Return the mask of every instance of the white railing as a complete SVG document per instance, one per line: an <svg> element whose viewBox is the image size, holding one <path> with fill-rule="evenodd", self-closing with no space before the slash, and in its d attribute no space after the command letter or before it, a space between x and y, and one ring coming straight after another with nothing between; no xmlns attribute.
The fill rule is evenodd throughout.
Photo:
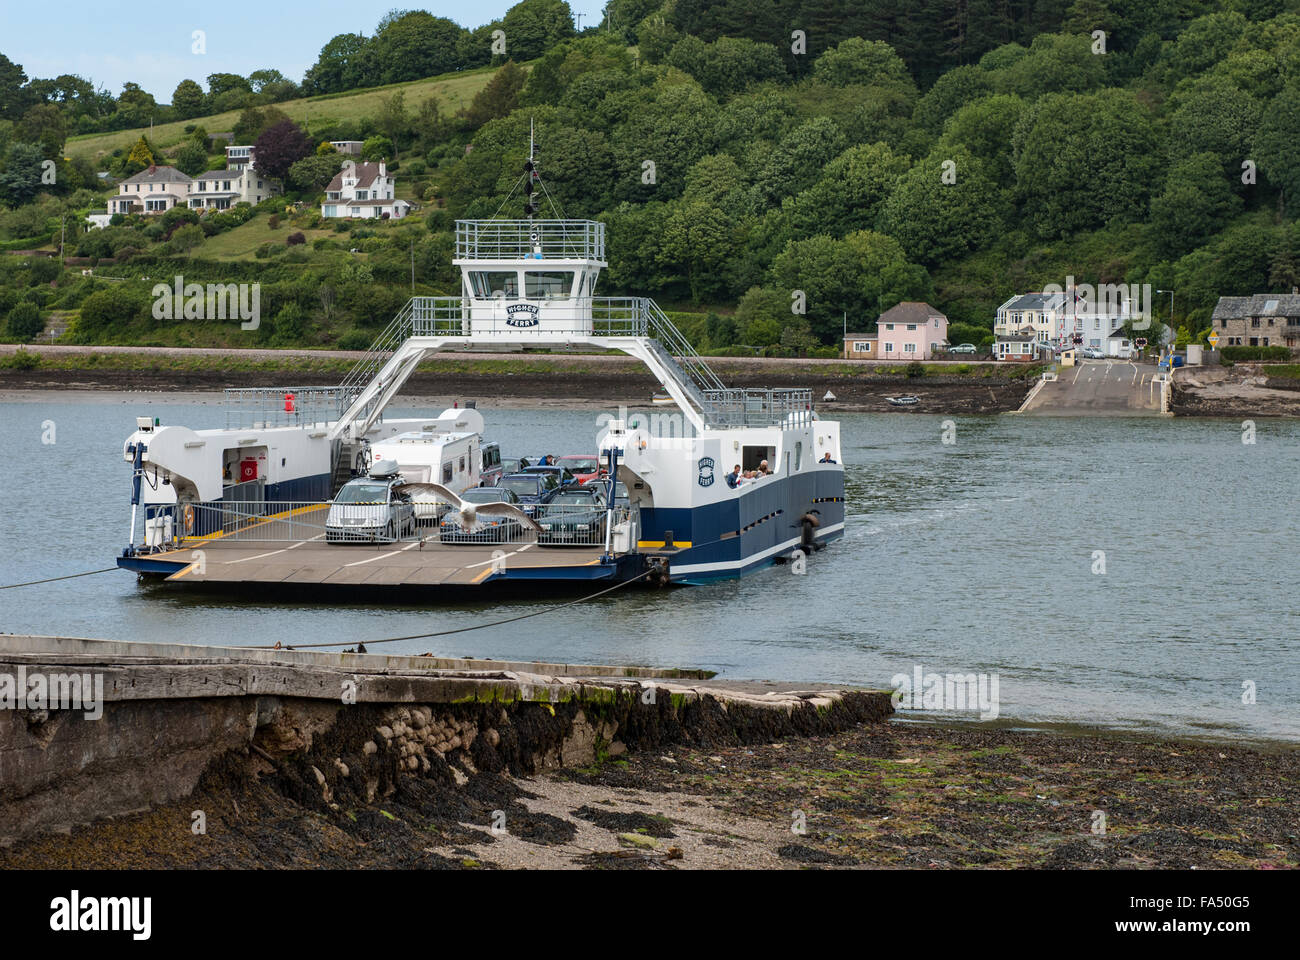
<svg viewBox="0 0 1300 960"><path fill-rule="evenodd" d="M447 544L533 544L550 547L604 547L610 512L601 505L540 504L529 510L540 531L515 518L481 517L472 530L463 528L446 504L427 502L351 504L316 501L251 501L236 503L217 502L145 506L143 552L198 547L209 541L260 543L319 542L343 545L418 542ZM614 510L614 532L629 530L634 511L623 505ZM621 553L635 546L635 537L626 537Z"/></svg>
<svg viewBox="0 0 1300 960"><path fill-rule="evenodd" d="M456 260L492 260L538 258L545 259L605 261L605 224L588 220L457 220L456 225Z"/></svg>

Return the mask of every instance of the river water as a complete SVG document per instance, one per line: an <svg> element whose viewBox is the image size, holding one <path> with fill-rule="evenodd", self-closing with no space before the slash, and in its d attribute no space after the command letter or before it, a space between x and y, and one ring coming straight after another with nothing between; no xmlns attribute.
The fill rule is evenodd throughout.
<svg viewBox="0 0 1300 960"><path fill-rule="evenodd" d="M777 566L737 581L656 593L630 588L525 621L435 640L385 645L374 652L710 667L726 678L821 681L887 686L898 673L996 674L1001 722L1102 726L1184 736L1300 741L1300 613L1296 587L1299 528L1300 422L1260 420L1254 444L1243 444L1241 423L1198 419L955 417L953 443L944 443L944 418L924 415L842 414L849 514L846 537L810 559L803 577ZM198 428L225 424L216 399L169 402L136 397L51 394L0 403L0 432L9 461L0 476L0 585L111 566L128 533L130 472L120 449L138 414ZM450 629L559 605L551 598L388 608L365 604L249 603L141 587L126 571L0 592L0 632L226 644L373 639ZM493 409L480 407L506 456L588 452L595 435L597 410ZM392 416L426 415L430 409L392 408Z"/></svg>

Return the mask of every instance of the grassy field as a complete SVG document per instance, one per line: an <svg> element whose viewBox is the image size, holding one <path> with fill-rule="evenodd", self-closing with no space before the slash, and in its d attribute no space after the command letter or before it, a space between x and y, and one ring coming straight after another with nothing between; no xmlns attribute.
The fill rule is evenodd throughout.
<svg viewBox="0 0 1300 960"><path fill-rule="evenodd" d="M443 114L451 113L469 104L475 94L487 84L496 68L486 68L368 89L353 93L325 95L282 102L274 105L310 131L326 121L355 120L375 115L382 101L399 91L404 92L407 109L412 110L429 96L438 97ZM231 131L241 113L237 110L158 125L151 131L146 127L69 138L65 150L69 156L85 156L93 161L120 148L128 148L143 134L149 136L156 147L165 148L176 145L184 136L185 125L201 125L210 133Z"/></svg>
<svg viewBox="0 0 1300 960"><path fill-rule="evenodd" d="M320 237L341 238L330 229L301 229L290 224L287 217L283 218L278 229L270 229L269 217L257 216L242 225L208 238L191 252L191 256L217 260L255 260L254 252L263 243L270 241L284 244L288 235L301 232L305 235L308 252L312 241ZM342 235L341 242L347 243L348 238Z"/></svg>

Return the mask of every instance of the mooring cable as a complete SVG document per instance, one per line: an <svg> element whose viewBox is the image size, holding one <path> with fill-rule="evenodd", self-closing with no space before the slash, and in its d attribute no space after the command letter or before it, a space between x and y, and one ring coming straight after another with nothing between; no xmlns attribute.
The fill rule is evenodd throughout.
<svg viewBox="0 0 1300 960"><path fill-rule="evenodd" d="M110 568L106 568L68 575L6 585L0 585L0 590L4 590L48 583L77 578L101 573L114 572L120 568L116 567Z"/></svg>
<svg viewBox="0 0 1300 960"><path fill-rule="evenodd" d="M636 576L590 595L537 611L505 619L447 630L422 634L365 641L350 640L346 641L282 645L278 649L304 649L339 646L358 643L365 645L434 638L467 632L485 628L503 625L538 616L591 600L619 589L644 578L657 571L654 567ZM255 645L249 649L277 649L275 645Z"/></svg>

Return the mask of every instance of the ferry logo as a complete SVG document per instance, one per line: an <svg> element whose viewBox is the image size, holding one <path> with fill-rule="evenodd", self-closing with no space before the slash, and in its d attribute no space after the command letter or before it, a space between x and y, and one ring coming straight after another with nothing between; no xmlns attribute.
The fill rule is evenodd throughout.
<svg viewBox="0 0 1300 960"><path fill-rule="evenodd" d="M536 327L539 321L538 317L539 309L536 305L524 303L514 303L506 307L507 316L506 323L514 327Z"/></svg>
<svg viewBox="0 0 1300 960"><path fill-rule="evenodd" d="M714 473L715 459L708 457L703 457L698 462L698 484L703 487L707 487L713 484L715 477Z"/></svg>

